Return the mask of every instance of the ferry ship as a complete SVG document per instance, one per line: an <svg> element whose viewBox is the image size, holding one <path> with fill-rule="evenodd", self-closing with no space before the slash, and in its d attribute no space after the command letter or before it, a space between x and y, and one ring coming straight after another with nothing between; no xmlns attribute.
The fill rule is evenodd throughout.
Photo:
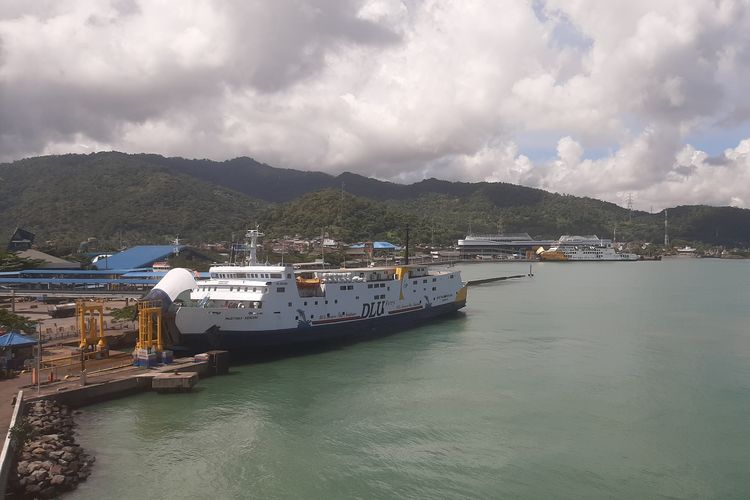
<svg viewBox="0 0 750 500"><path fill-rule="evenodd" d="M545 261L634 261L639 260L639 255L630 253L620 253L616 252L612 244L611 240L598 238L596 235L588 236L575 236L563 235L555 245L546 250L541 249L537 252L540 260Z"/></svg>
<svg viewBox="0 0 750 500"><path fill-rule="evenodd" d="M172 269L154 289L151 297L176 304L175 323L180 335L180 343L194 349L216 348L238 350L325 341L379 332L383 333L453 312L466 306L467 289L458 270L433 270L423 265L403 265L349 269L299 270L290 265L263 265L257 263L255 250L260 232L251 229L248 233L250 258L246 265L225 265L210 267L208 279L196 281L186 269Z"/></svg>

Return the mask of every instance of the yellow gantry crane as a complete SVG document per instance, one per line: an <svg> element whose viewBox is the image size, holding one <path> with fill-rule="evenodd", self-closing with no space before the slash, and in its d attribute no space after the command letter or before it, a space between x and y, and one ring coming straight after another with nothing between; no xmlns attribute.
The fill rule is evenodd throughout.
<svg viewBox="0 0 750 500"><path fill-rule="evenodd" d="M172 362L173 358L173 354L171 350L165 349L165 341L167 333L167 324L164 318L161 300L145 301L138 303L139 336L134 353L134 365L149 367L161 362L167 364Z"/></svg>
<svg viewBox="0 0 750 500"><path fill-rule="evenodd" d="M151 351L162 352L164 349L163 337L162 332L163 332L162 311L161 301L145 301L138 304L139 337L136 345L136 349L144 349Z"/></svg>
<svg viewBox="0 0 750 500"><path fill-rule="evenodd" d="M104 334L103 305L100 303L90 303L80 300L76 302L76 312L77 324L80 335L80 341L79 346L81 350L87 350L90 345L96 345L99 351L107 351L107 341Z"/></svg>

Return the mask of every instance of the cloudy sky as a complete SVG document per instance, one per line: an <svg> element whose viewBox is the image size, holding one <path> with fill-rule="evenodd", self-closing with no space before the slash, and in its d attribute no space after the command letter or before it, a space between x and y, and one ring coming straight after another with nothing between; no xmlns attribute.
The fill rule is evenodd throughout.
<svg viewBox="0 0 750 500"><path fill-rule="evenodd" d="M630 192L636 209L655 210L679 204L750 205L750 0L216 0L89 0L1 0L0 5L0 161L42 154L115 150L221 160L246 155L271 165L336 173L347 170L403 183L430 177L468 181L504 181L565 193L598 197L624 205Z"/></svg>

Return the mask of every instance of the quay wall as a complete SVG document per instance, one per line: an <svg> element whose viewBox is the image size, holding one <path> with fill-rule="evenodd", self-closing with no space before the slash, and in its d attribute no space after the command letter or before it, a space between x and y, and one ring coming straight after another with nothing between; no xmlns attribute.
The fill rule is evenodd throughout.
<svg viewBox="0 0 750 500"><path fill-rule="evenodd" d="M0 491L4 494L7 490L7 484L12 469L14 469L16 460L16 451L11 438L11 430L15 425L18 419L23 416L25 408L24 394L21 389L16 397L16 401L10 422L8 431L4 442L0 456Z"/></svg>
<svg viewBox="0 0 750 500"><path fill-rule="evenodd" d="M82 387L69 389L58 393L38 396L28 398L27 402L31 403L43 400L51 400L58 404L66 405L71 408L76 408L116 398L150 390L151 386L150 377L135 376L122 379L88 385Z"/></svg>
<svg viewBox="0 0 750 500"><path fill-rule="evenodd" d="M58 404L65 405L71 408L77 408L142 392L150 391L152 387L152 377L158 373L171 372L196 372L201 378L212 374L211 369L208 362L196 362L183 365L166 368L124 378L67 389L56 393L30 397L25 400L29 403L44 400L51 400Z"/></svg>

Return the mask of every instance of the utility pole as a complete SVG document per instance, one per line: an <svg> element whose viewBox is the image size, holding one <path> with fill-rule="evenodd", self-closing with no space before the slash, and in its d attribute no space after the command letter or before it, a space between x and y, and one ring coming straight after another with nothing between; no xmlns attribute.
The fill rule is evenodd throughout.
<svg viewBox="0 0 750 500"><path fill-rule="evenodd" d="M407 265L409 264L409 226L407 223L406 228L405 251L405 255L404 264Z"/></svg>

